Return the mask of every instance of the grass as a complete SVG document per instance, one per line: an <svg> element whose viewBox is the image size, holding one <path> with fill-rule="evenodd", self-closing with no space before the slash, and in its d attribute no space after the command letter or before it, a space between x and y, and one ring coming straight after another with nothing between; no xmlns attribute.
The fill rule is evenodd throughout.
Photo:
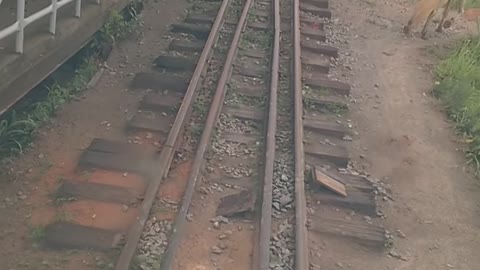
<svg viewBox="0 0 480 270"><path fill-rule="evenodd" d="M305 98L303 100L304 107L308 110L325 113L330 113L338 115L342 115L348 111L348 107L344 104L331 102L319 102L313 99Z"/></svg>
<svg viewBox="0 0 480 270"><path fill-rule="evenodd" d="M60 206L64 204L65 203L69 202L73 202L77 200L77 198L72 196L73 197L61 197L54 193L55 194L51 194L51 196L53 199L53 204L56 206Z"/></svg>
<svg viewBox="0 0 480 270"><path fill-rule="evenodd" d="M70 213L69 213L65 210L61 210L56 213L55 220L58 222L66 222L71 221L72 217Z"/></svg>
<svg viewBox="0 0 480 270"><path fill-rule="evenodd" d="M36 226L31 229L31 238L35 244L40 244L45 238L45 228L40 226Z"/></svg>
<svg viewBox="0 0 480 270"><path fill-rule="evenodd" d="M101 270L109 270L114 269L114 263L111 261L97 260L95 264L96 269Z"/></svg>
<svg viewBox="0 0 480 270"><path fill-rule="evenodd" d="M202 135L204 128L205 127L201 124L194 124L193 126L192 124L191 131L192 135L196 138L200 138L201 134Z"/></svg>
<svg viewBox="0 0 480 270"><path fill-rule="evenodd" d="M438 81L433 93L442 101L446 108L448 115L454 121L457 131L465 138L463 142L467 143L466 152L468 163L474 165L478 176L480 172L480 36L475 36L467 39L459 43L451 54L442 61L436 69L436 73Z"/></svg>
<svg viewBox="0 0 480 270"><path fill-rule="evenodd" d="M263 95L260 97L256 97L248 96L230 89L228 89L227 94L225 100L225 104L235 106L240 104L243 105L255 107L261 107L261 108L265 107L267 99L267 95Z"/></svg>
<svg viewBox="0 0 480 270"><path fill-rule="evenodd" d="M476 8L480 7L480 0L466 0L465 3L465 9L470 8ZM460 5L460 1L456 1L456 3L454 3L455 8L457 8L458 9Z"/></svg>
<svg viewBox="0 0 480 270"><path fill-rule="evenodd" d="M239 45L243 48L248 48L248 43L253 44L254 44L261 47L259 48L270 48L271 44L271 34L267 31L263 31L257 30L259 31L251 30L246 30L241 41L241 45Z"/></svg>
<svg viewBox="0 0 480 270"><path fill-rule="evenodd" d="M0 122L0 157L7 157L17 153L23 153L26 147L30 144L34 130L48 120L61 105L70 100L79 92L84 89L89 79L93 76L97 69L97 67L92 59L88 59L82 63L76 71L74 78L68 83L64 85L56 84L49 86L45 86L47 94L43 99L32 104L19 114L13 111Z"/></svg>
<svg viewBox="0 0 480 270"><path fill-rule="evenodd" d="M304 85L302 88L303 98L303 102L305 109L310 110L317 111L315 112L330 113L340 115L344 114L348 111L348 107L346 104L333 102L321 102L323 96L333 95L333 92L330 90L325 88L312 90L309 86Z"/></svg>
<svg viewBox="0 0 480 270"><path fill-rule="evenodd" d="M199 115L201 117L203 117L207 115L209 111L209 109L208 104L206 104L203 102L194 102L193 107L193 111Z"/></svg>
<svg viewBox="0 0 480 270"><path fill-rule="evenodd" d="M0 160L4 160L13 156L24 152L31 143L36 129L46 123L63 104L73 99L77 94L85 89L89 81L99 69L97 64L107 48L111 47L116 41L127 38L136 28L140 23L137 12L141 7L141 2L132 2L124 11L122 14L114 12L111 13L104 26L100 29L91 42L71 59L66 64L73 66L75 71L72 77L65 82L59 83L50 79L45 80L40 87L31 92L31 96L27 97L8 112L3 115L0 119Z"/></svg>

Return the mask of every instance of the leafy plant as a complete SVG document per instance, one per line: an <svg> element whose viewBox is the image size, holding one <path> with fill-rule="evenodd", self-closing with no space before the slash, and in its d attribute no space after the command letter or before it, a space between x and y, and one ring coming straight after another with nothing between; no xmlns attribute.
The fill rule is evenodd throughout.
<svg viewBox="0 0 480 270"><path fill-rule="evenodd" d="M0 118L0 159L6 158L19 153L23 153L25 149L31 142L35 129L50 119L55 112L60 106L74 98L76 94L85 89L89 81L98 69L98 59L104 49L114 42L126 38L139 25L140 21L138 17L138 12L142 6L142 1L134 1L121 13L112 12L107 21L100 31L96 34L92 42L78 53L69 61L75 68L75 73L68 82L60 84L56 82L43 86L46 93L32 102L27 101L28 105L22 107L18 116L13 109Z"/></svg>
<svg viewBox="0 0 480 270"><path fill-rule="evenodd" d="M477 174L480 172L480 41L479 37L472 37L456 45L456 49L444 60L440 64L436 69L436 73L439 79L439 84L434 88L434 93L442 101L446 108L449 116L454 122L459 133L466 138L467 146L465 150L468 159L468 163L475 166Z"/></svg>
<svg viewBox="0 0 480 270"><path fill-rule="evenodd" d="M0 155L6 154L10 152L16 152L20 153L23 152L25 141L25 137L29 136L31 132L35 129L36 125L32 119L18 120L17 121L15 112L12 112L10 120L4 119L0 121Z"/></svg>

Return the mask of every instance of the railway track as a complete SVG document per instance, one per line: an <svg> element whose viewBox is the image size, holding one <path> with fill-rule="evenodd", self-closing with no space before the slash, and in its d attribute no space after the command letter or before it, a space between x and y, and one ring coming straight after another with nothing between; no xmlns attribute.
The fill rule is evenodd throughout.
<svg viewBox="0 0 480 270"><path fill-rule="evenodd" d="M194 103L200 88L210 60L224 23L229 0L218 3L201 3L195 6L198 11L208 15L217 13L210 25L201 25L202 20L208 17L193 13L185 19L185 23L171 25L172 32L177 34L170 44L169 50L154 60L157 71L137 73L131 83L131 89L148 89L147 93L140 103L138 113L126 124L126 131L133 139L126 142L95 138L79 157L76 176L61 182L56 194L57 201L65 202L86 200L118 205L135 216L127 227L110 229L98 228L67 221L57 221L45 227L45 245L52 248L83 249L99 251L109 251L113 248L122 248L114 269L129 269L137 250L137 246L155 200L160 185L168 174L175 154L182 142L185 125L189 122ZM99 177L105 170L113 178L126 177L138 183L121 186Z"/></svg>
<svg viewBox="0 0 480 270"><path fill-rule="evenodd" d="M192 167L185 196L175 224L176 229L171 237L171 241L162 262L162 269L185 269L208 266L210 262L210 253L219 255L227 251L228 246L219 239L225 239L243 241L245 245L228 251L240 263L236 267L244 269L254 266L264 270L269 264L269 242L271 230L271 197L275 143L276 115L276 94L278 82L279 54L279 20L278 1L276 7L267 2L254 3L248 0L244 4L212 103L207 120ZM241 215L252 211L261 203L261 214L255 217L229 221L228 217ZM232 262L228 260L214 261L215 267L222 268L229 267ZM197 179L203 179L200 184L203 193L193 195ZM209 152L206 171L200 172L207 152ZM184 225L189 210L193 215L188 225ZM226 192L217 193L219 184ZM219 229L228 230L219 236ZM212 150L208 151L210 140ZM194 245L199 242L203 245ZM254 253L258 255L251 258ZM214 230L208 230L213 226Z"/></svg>
<svg viewBox="0 0 480 270"><path fill-rule="evenodd" d="M45 243L48 247L105 251L120 250L116 257L115 270L130 270L138 256L153 257L156 263L139 269L313 269L333 267L316 255L323 239L345 239L380 249L386 243L385 230L370 220L365 224L363 216L376 216L375 189L367 179L351 172L348 167L350 160L345 146L351 138L342 115L348 111L347 97L350 93L350 85L336 80L329 75L331 59L338 57L338 49L327 45L326 26L331 15L328 0L283 1L225 0L219 2L198 2L183 22L170 27L173 37L168 50L154 60L155 70L135 74L130 89L147 89L138 111L125 127L132 140L114 141L103 138L95 138L78 159L78 167L72 178L61 182L55 197L64 203L86 200L112 205L131 214L127 226L105 229L67 221L56 221L46 227ZM169 218L161 220L151 216L151 210L161 202L161 185L178 162L180 150L186 145L196 149L188 172L182 200L173 203L174 222ZM152 233L164 235L164 240L151 247L140 249L139 242L150 234L145 230L160 222L163 227ZM138 183L122 185L100 177L103 173L117 179L127 178ZM326 182L344 191L343 197L324 188ZM192 136L195 125L201 135L198 140L183 140Z"/></svg>
<svg viewBox="0 0 480 270"><path fill-rule="evenodd" d="M339 49L321 43L327 39L325 30L331 17L328 1L295 0L292 7L293 29L293 68L292 72L294 101L295 189L295 269L321 269L335 267L348 267L340 263L327 258L335 258L335 254L346 254L358 252L359 244L362 249L382 250L387 244L386 231L373 220L377 215L374 185L365 177L361 176L349 167L350 159L346 145L352 138L348 128L349 124L342 115L348 112L348 98L352 86L335 78L330 73L330 59L339 57ZM320 249L327 249L327 241L335 241L334 245L325 252L319 252Z"/></svg>

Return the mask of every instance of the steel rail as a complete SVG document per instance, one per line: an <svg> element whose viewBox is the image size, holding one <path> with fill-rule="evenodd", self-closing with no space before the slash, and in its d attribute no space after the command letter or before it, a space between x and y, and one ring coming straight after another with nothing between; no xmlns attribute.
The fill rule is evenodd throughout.
<svg viewBox="0 0 480 270"><path fill-rule="evenodd" d="M186 189L183 197L181 206L177 214L168 246L166 251L163 256L160 268L162 270L172 270L174 259L184 230L187 213L191 203L197 180L204 162L205 154L211 138L212 132L215 126L221 111L225 97L227 83L231 76L233 65L237 52L242 33L246 26L248 12L254 0L246 0L244 7L235 31L226 59L224 63L222 72L218 82L207 118L196 153L189 176Z"/></svg>
<svg viewBox="0 0 480 270"><path fill-rule="evenodd" d="M270 240L272 232L272 203L273 181L273 177L275 153L275 137L277 126L277 99L278 93L279 71L280 43L280 11L279 0L272 0L274 24L273 25L273 41L270 84L269 110L268 115L265 156L265 167L263 183L263 191L259 239L258 270L268 270L270 261Z"/></svg>
<svg viewBox="0 0 480 270"><path fill-rule="evenodd" d="M302 81L301 47L300 5L299 0L293 0L292 28L293 38L293 81L294 103L294 131L295 165L295 252L295 270L305 270L309 269L307 245L306 212L306 205L304 179L305 168L303 139L304 135L303 126L303 104Z"/></svg>
<svg viewBox="0 0 480 270"><path fill-rule="evenodd" d="M145 196L136 221L130 228L128 235L127 241L117 261L115 270L128 270L137 248L138 242L148 217L159 187L163 179L167 174L174 154L181 138L181 134L190 114L193 103L195 100L197 90L200 84L202 75L210 57L212 51L224 22L227 7L231 0L223 0L209 34L207 41L197 64L174 122L166 142L158 157L158 166L151 171L148 176L151 180L147 187Z"/></svg>

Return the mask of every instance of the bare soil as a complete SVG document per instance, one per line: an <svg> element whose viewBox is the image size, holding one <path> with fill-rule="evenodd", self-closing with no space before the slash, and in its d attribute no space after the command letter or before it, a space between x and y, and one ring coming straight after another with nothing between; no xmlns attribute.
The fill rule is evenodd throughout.
<svg viewBox="0 0 480 270"><path fill-rule="evenodd" d="M456 16L452 28L442 33L435 33L435 24L429 25L428 40L421 40L417 29L414 37L405 37L401 29L410 16L414 1L352 1L340 0L331 2L334 12L333 17L349 25L350 55L357 61L352 65L353 76L347 78L353 85L352 95L356 101L352 104L350 118L358 135L354 137L354 144L350 152L358 167L388 184L392 190L394 200L381 203L381 210L386 216L382 223L395 237L393 250L402 256L403 260L382 254L367 252L357 248L345 249L341 252L327 244L327 249L322 251L323 261L331 267L340 266L350 269L479 269L480 260L475 251L480 248L480 238L478 233L480 221L478 214L480 193L478 182L469 171L462 151L463 145L457 144L452 125L447 119L440 105L430 92L434 84L433 70L438 61L438 55L448 51L453 41L468 33L469 28L454 10L449 17ZM406 237L402 238L396 230L400 230Z"/></svg>

